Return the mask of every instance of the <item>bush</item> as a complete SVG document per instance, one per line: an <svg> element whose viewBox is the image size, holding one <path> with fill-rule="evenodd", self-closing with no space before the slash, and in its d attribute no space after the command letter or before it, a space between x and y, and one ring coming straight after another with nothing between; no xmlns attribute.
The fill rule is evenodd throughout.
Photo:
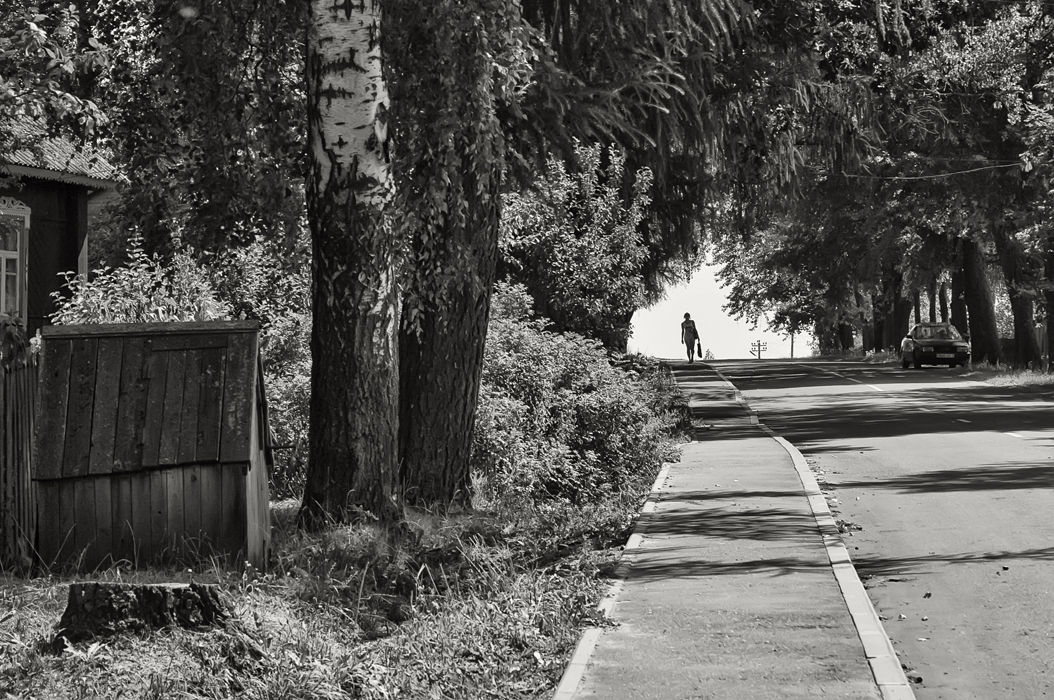
<svg viewBox="0 0 1054 700"><path fill-rule="evenodd" d="M473 444L472 463L479 499L512 508L527 501L537 505L563 502L578 506L627 497L635 499L649 486L661 464L675 454L669 431L674 422L665 409L672 395L672 384L659 367L640 360L628 370L614 366L599 343L574 334L557 334L544 330L541 323L526 316L531 301L523 287L498 285L484 358L483 378Z"/></svg>
<svg viewBox="0 0 1054 700"><path fill-rule="evenodd" d="M216 320L230 317L230 307L218 298L207 273L195 263L192 250L177 252L169 263L162 261L159 256L148 256L142 248L142 237L134 236L130 242L129 261L122 267L97 269L90 280L70 272L65 273L67 295L61 291L53 293L58 309L50 318L57 324L110 323L131 323Z"/></svg>

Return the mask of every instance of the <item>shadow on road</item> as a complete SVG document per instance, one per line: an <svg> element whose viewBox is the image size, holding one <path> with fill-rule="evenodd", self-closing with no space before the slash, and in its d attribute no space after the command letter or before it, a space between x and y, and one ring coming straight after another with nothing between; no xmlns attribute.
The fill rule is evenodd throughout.
<svg viewBox="0 0 1054 700"><path fill-rule="evenodd" d="M817 542L817 526L811 512L778 508L745 508L729 506L690 508L690 498L684 498L687 507L683 509L664 509L660 517L650 520L645 531L648 536L662 537L704 534L708 537L735 540Z"/></svg>
<svg viewBox="0 0 1054 700"><path fill-rule="evenodd" d="M1016 560L1054 561L1054 547L1018 551L972 552L949 554L935 554L913 557L896 558L860 556L854 558L854 563L861 577L927 573L932 570L933 565L958 564L972 564L988 562L1002 562Z"/></svg>
<svg viewBox="0 0 1054 700"><path fill-rule="evenodd" d="M833 484L837 489L888 489L908 493L932 493L966 491L1035 489L1054 489L1054 462L1034 463L991 464L969 469L945 469L904 475L882 480L862 482L844 481L840 480Z"/></svg>

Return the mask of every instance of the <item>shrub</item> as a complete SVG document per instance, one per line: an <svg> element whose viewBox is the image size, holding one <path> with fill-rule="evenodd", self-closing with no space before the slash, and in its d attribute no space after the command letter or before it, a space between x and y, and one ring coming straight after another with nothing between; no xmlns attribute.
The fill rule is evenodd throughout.
<svg viewBox="0 0 1054 700"><path fill-rule="evenodd" d="M524 287L498 285L484 358L483 379L473 444L472 462L479 499L511 507L526 500L536 505L559 502L582 505L599 503L607 498L636 497L647 488L662 462L674 456L669 432L673 422L666 410L673 386L658 367L639 361L635 369L627 370L614 366L599 343L574 334L557 334L544 330L541 323L524 315L531 302Z"/></svg>
<svg viewBox="0 0 1054 700"><path fill-rule="evenodd" d="M97 269L90 280L69 272L65 273L67 295L61 291L53 293L58 309L50 318L57 324L102 323L131 323L216 320L230 317L230 307L218 298L207 273L196 264L191 250L177 252L169 263L163 262L159 256L148 256L143 249L141 236L133 236L128 261L123 267Z"/></svg>

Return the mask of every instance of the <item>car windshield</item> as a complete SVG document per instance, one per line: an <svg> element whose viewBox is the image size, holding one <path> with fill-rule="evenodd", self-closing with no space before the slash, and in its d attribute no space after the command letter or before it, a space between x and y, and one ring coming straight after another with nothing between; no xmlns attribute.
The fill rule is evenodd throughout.
<svg viewBox="0 0 1054 700"><path fill-rule="evenodd" d="M961 340L961 336L953 326L947 325L942 325L938 326L917 326L914 335L915 339L933 339L956 340Z"/></svg>

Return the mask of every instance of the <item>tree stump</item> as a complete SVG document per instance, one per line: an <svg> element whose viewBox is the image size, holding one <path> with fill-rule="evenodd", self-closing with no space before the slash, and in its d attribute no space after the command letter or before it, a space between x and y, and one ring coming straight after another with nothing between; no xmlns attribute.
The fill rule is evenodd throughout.
<svg viewBox="0 0 1054 700"><path fill-rule="evenodd" d="M224 624L231 618L230 604L217 586L205 584L137 584L94 582L70 584L67 606L57 626L53 646L60 650L65 643L118 634L174 626L190 629Z"/></svg>

